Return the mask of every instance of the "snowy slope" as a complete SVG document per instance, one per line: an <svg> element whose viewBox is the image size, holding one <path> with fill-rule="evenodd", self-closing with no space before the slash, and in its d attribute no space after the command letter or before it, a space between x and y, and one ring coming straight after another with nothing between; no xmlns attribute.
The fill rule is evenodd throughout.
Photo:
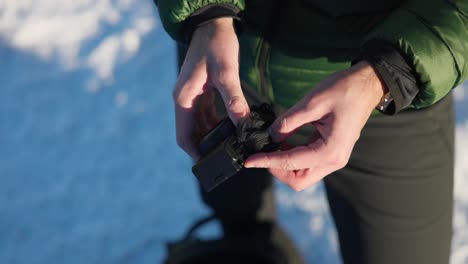
<svg viewBox="0 0 468 264"><path fill-rule="evenodd" d="M207 211L198 199L193 177L190 173L190 161L176 146L174 136L174 119L172 111L171 90L176 78L175 47L162 29L151 1L123 0L84 0L78 1L40 0L5 0L0 3L0 263L159 263L164 254L165 241L180 237L195 218L205 215ZM300 193L295 193L278 184L277 197L280 207L280 219L296 240L310 263L340 263L333 226L328 213L321 184ZM468 88L457 88L457 143L455 229L452 264L468 263ZM217 232L216 227L211 227L206 233L211 236Z"/></svg>

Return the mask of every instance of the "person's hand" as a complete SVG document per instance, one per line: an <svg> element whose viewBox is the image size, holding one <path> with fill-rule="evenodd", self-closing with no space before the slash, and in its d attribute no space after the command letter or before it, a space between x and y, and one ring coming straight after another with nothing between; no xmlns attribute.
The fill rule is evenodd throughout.
<svg viewBox="0 0 468 264"><path fill-rule="evenodd" d="M372 111L378 104L386 89L371 66L366 62L360 62L349 69L333 74L323 81L300 101L276 120L270 128L273 139L277 142L282 142L286 139L297 129L303 125L311 123L316 129L317 134L312 136L308 144L290 149L276 152L255 154L248 158L244 165L248 168L268 168L273 175L296 191L302 190L317 182L329 174L344 167L347 163L355 143L358 139L361 131Z"/></svg>
<svg viewBox="0 0 468 264"><path fill-rule="evenodd" d="M192 142L198 142L214 127L222 120L217 114L216 110L214 106L215 102L216 91L213 89L209 89L197 98L197 101L195 105L193 110L194 114L194 118L192 138Z"/></svg>
<svg viewBox="0 0 468 264"><path fill-rule="evenodd" d="M199 155L193 139L195 132L196 113L195 108L202 94L213 89L217 89L223 99L228 115L235 124L249 113L249 107L241 89L239 74L239 43L233 25L232 18L219 18L195 30L173 93L176 119L176 136L178 145L194 159L198 159ZM204 101L196 116L200 117L214 112L214 104L208 105ZM207 124L196 124L200 127L212 126L213 118L197 118L197 121L206 120ZM212 101L212 95L207 95L208 102Z"/></svg>

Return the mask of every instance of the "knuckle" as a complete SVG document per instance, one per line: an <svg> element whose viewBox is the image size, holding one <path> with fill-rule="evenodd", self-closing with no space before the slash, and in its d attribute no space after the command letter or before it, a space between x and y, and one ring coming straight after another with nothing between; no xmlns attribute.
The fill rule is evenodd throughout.
<svg viewBox="0 0 468 264"><path fill-rule="evenodd" d="M296 184L295 184L294 180L289 177L288 177L285 182L285 184L293 190L295 190L295 188Z"/></svg>
<svg viewBox="0 0 468 264"><path fill-rule="evenodd" d="M192 107L193 101L194 100L193 96L194 96L192 92L190 91L189 90L188 86L183 86L174 89L172 94L174 103L185 108L190 107Z"/></svg>
<svg viewBox="0 0 468 264"><path fill-rule="evenodd" d="M345 155L347 154L339 150L339 152L336 152L331 155L331 159L330 160L332 165L337 168L340 169L344 167L345 167L348 162L349 158L349 155Z"/></svg>
<svg viewBox="0 0 468 264"><path fill-rule="evenodd" d="M304 188L304 187L297 185L295 185L293 189L295 192L299 192L305 189Z"/></svg>
<svg viewBox="0 0 468 264"><path fill-rule="evenodd" d="M294 174L293 175L292 173L288 175L285 180L285 184L291 188L292 190L297 191L298 189L298 183L297 179Z"/></svg>
<svg viewBox="0 0 468 264"><path fill-rule="evenodd" d="M180 95L181 95L180 90L176 88L176 89L173 90L172 95L173 100L176 104L180 105L182 103L182 99Z"/></svg>
<svg viewBox="0 0 468 264"><path fill-rule="evenodd" d="M172 94L173 100L176 104L181 105L183 104L185 100L184 101L185 95L184 90L184 86L176 86L173 91Z"/></svg>
<svg viewBox="0 0 468 264"><path fill-rule="evenodd" d="M244 103L241 97L239 96L234 96L230 98L227 104L227 108L232 111L235 112L242 112L244 109Z"/></svg>
<svg viewBox="0 0 468 264"><path fill-rule="evenodd" d="M345 153L339 161L339 165L338 163L340 169L346 166L348 162L350 157Z"/></svg>
<svg viewBox="0 0 468 264"><path fill-rule="evenodd" d="M192 107L191 106L189 103L189 100L186 99L189 99L183 96L180 95L178 96L174 99L174 103L178 106L179 106L185 109L188 108Z"/></svg>
<svg viewBox="0 0 468 264"><path fill-rule="evenodd" d="M295 181L293 182L288 183L288 185L293 191L298 192L302 191L304 188L305 187L301 186L302 185L298 183L300 182Z"/></svg>

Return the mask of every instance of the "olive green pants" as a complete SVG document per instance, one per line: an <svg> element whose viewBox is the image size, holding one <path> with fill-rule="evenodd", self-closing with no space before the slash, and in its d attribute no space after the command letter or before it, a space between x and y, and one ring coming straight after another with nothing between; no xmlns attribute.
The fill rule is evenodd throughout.
<svg viewBox="0 0 468 264"><path fill-rule="evenodd" d="M338 233L342 258L344 264L441 264L449 262L452 228L454 141L454 124L453 101L451 95L433 106L423 110L402 112L395 116L372 116L365 126L346 167L324 178L329 203ZM275 222L275 209L273 193L272 178L264 169L251 169L237 175L210 193L201 192L203 200L213 211L222 224L227 235L250 232L260 222ZM259 103L252 96L247 93L249 103ZM307 136L308 131L302 131L296 137Z"/></svg>

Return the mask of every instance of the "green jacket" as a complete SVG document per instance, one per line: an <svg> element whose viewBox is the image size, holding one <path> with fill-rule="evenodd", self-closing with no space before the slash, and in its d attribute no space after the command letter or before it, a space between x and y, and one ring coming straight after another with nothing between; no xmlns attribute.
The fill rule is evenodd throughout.
<svg viewBox="0 0 468 264"><path fill-rule="evenodd" d="M283 106L290 107L319 82L332 73L349 67L351 62L358 54L361 46L370 40L379 39L392 44L404 58L413 71L418 84L419 91L409 104L409 108L422 108L433 104L441 99L468 77L468 0L385 0L381 1L369 0L291 0L287 1L259 0L155 0L165 29L174 40L183 41L182 27L184 22L202 9L215 5L224 5L242 13L242 32L239 36L241 61L240 70L241 79L245 85L249 86Z"/></svg>

